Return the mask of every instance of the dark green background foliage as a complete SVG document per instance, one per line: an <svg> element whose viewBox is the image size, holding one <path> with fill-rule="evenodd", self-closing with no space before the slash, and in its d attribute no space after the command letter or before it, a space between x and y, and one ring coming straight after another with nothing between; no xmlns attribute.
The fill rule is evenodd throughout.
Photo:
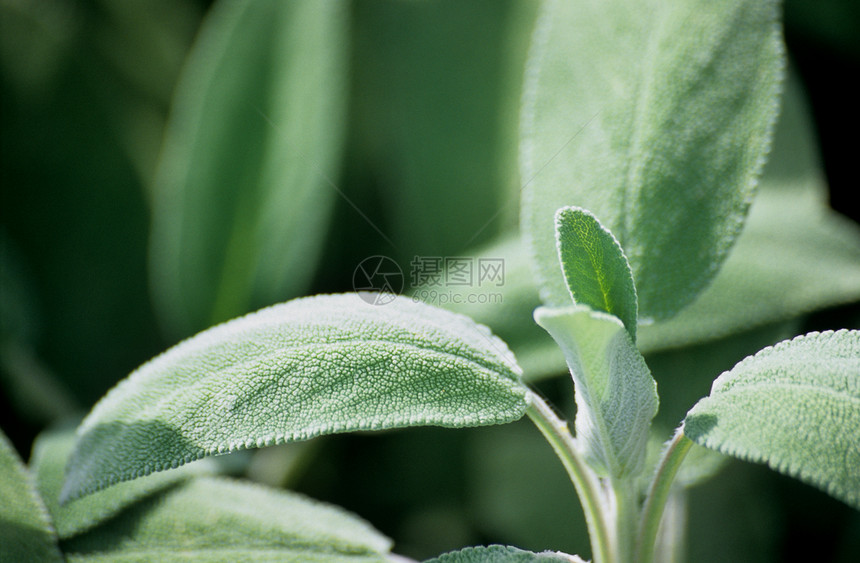
<svg viewBox="0 0 860 563"><path fill-rule="evenodd" d="M153 304L161 277L152 275L149 244L163 132L173 109L174 89L210 3L190 0L0 0L0 371L0 424L25 461L38 431L83 412L133 368L209 323L176 325ZM365 257L379 253L396 259L407 276L412 256L473 256L480 247L516 230L521 179L517 167L518 118L523 70L537 6L531 0L407 1L356 0L342 3L343 26L330 39L344 67L341 82L331 86L340 106L329 156L304 155L326 170L313 169L327 208L303 236L314 237L317 255L283 264L295 281L211 317L235 317L259 306L314 293L352 290L353 269ZM394 540L396 552L419 558L466 546L499 542L537 551L552 549L589 556L582 514L562 468L535 429L523 421L509 426L453 431L434 428L321 438L311 443L270 448L236 460L235 470L267 484L288 487L357 512ZM836 500L760 466L733 461L717 478L690 492L688 552L692 561L860 561L860 515ZM806 90L835 209L858 220L858 208L848 203L857 181L849 168L854 156L847 124L857 121L858 106L844 80L860 72L860 7L850 0L819 2L786 1L786 39L793 70ZM646 357L661 391L658 425L672 429L695 400L707 393L714 376L763 346L808 330L860 326L860 309L854 303L685 348L652 353ZM541 380L540 390L570 413L570 382L565 376Z"/></svg>

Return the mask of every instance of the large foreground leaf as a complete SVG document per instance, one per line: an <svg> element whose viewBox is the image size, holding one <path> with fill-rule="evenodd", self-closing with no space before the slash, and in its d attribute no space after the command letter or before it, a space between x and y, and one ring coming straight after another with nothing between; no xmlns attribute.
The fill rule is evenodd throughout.
<svg viewBox="0 0 860 563"><path fill-rule="evenodd" d="M646 364L621 321L616 317L580 305L556 309L541 307L534 312L535 319L556 341L563 352L574 381L577 410L575 421L576 435L590 464L600 473L614 478L637 474L644 465L650 423L657 411L658 401L655 383Z"/></svg>
<svg viewBox="0 0 860 563"><path fill-rule="evenodd" d="M582 559L577 556L569 555L558 552L551 552L547 551L538 553L523 550L515 547L498 545L493 545L485 547L471 547L448 553L426 561L425 563L583 563Z"/></svg>
<svg viewBox="0 0 860 563"><path fill-rule="evenodd" d="M721 0L704 4L690 0L676 2L605 0L586 0L574 2L549 2L537 28L524 99L521 157L524 183L522 226L535 261L544 302L562 306L568 293L555 261L553 217L557 209L570 204L590 210L618 238L632 267L639 299L639 316L665 319L689 303L716 273L741 228L768 146L777 111L783 60L776 1Z"/></svg>
<svg viewBox="0 0 860 563"><path fill-rule="evenodd" d="M34 486L30 475L4 433L0 430L0 561L63 561L57 543L57 535L51 526L47 511Z"/></svg>
<svg viewBox="0 0 860 563"><path fill-rule="evenodd" d="M100 527L63 543L68 561L75 562L188 561L197 562L274 561L300 562L365 563L385 561L391 542L365 522L341 509L313 501L295 494L221 478L201 477L187 482L158 496L135 505Z"/></svg>
<svg viewBox="0 0 860 563"><path fill-rule="evenodd" d="M155 180L151 256L153 293L160 313L172 332L183 337L228 318L303 293L315 267L336 189L329 185L336 173L345 105L346 5L335 1L297 0L288 2L239 0L217 2L201 31L179 83Z"/></svg>
<svg viewBox="0 0 860 563"><path fill-rule="evenodd" d="M854 507L860 509L860 331L841 330L836 332L812 333L782 342L742 361L715 381L710 396L700 401L688 412L683 432L699 444L739 458L766 463L774 469L814 485Z"/></svg>
<svg viewBox="0 0 860 563"><path fill-rule="evenodd" d="M115 483L186 463L207 455L304 439L337 432L425 425L457 427L505 423L519 418L525 413L527 388L519 381L520 370L504 343L468 318L401 297L388 305L371 306L355 293L305 298L274 306L212 328L180 344L136 370L96 405L79 429L80 441L70 461L62 497L69 500Z"/></svg>

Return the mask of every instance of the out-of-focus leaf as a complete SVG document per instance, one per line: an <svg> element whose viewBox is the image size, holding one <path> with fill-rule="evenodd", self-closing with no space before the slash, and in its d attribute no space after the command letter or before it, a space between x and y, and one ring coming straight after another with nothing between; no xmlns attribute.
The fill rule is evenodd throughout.
<svg viewBox="0 0 860 563"><path fill-rule="evenodd" d="M562 308L538 308L534 315L536 322L550 333L564 353L574 381L577 410L575 421L576 436L589 463L600 473L614 478L634 475L643 469L650 424L657 411L658 401L656 385L645 362L619 318L579 305Z"/></svg>
<svg viewBox="0 0 860 563"><path fill-rule="evenodd" d="M854 302L860 298L860 228L827 208L826 188L802 94L798 82L789 80L784 107L775 135L773 151L743 233L711 286L690 306L673 319L640 328L639 346L644 350L664 349L717 338L798 316L821 308Z"/></svg>
<svg viewBox="0 0 860 563"><path fill-rule="evenodd" d="M4 433L0 430L0 561L33 561L58 562L63 561L57 542L57 535L51 525L48 513L32 481L31 476Z"/></svg>
<svg viewBox="0 0 860 563"><path fill-rule="evenodd" d="M697 403L689 412L684 423L684 433L701 445L741 459L767 463L773 469L811 484L860 510L860 443L857 438L860 427L860 331L841 330L836 332L812 333L782 342L742 361L715 381L710 395Z"/></svg>
<svg viewBox="0 0 860 563"><path fill-rule="evenodd" d="M529 0L481 0L466 2L412 2L371 0L354 3L354 59L351 116L353 126L350 146L359 167L379 191L378 203L388 217L386 232L397 247L383 246L385 252L394 252L400 262L407 263L415 256L457 256L470 246L484 242L516 224L519 183L516 162L519 102L528 43L538 4Z"/></svg>
<svg viewBox="0 0 860 563"><path fill-rule="evenodd" d="M296 494L221 478L201 477L186 482L131 507L101 526L63 543L68 562L112 561L116 562L177 560L199 562L257 561L292 561L350 563L385 561L391 542L365 522L339 508L307 499Z"/></svg>
<svg viewBox="0 0 860 563"><path fill-rule="evenodd" d="M634 342L636 338L637 316L637 297L630 266L618 242L612 234L604 228L593 214L580 208L566 207L556 212L556 227L559 261L570 292L575 302L615 316L621 320Z"/></svg>
<svg viewBox="0 0 860 563"><path fill-rule="evenodd" d="M0 342L15 341L31 344L36 334L38 327L35 297L31 288L31 283L25 272L19 252L14 246L4 229L0 229Z"/></svg>
<svg viewBox="0 0 860 563"><path fill-rule="evenodd" d="M152 290L164 322L173 333L183 336L252 309L300 294L305 290L316 265L332 199L338 190L333 187L342 135L345 100L346 5L335 1L299 0L290 2L241 0L218 2L206 20L180 79L156 177L151 245Z"/></svg>
<svg viewBox="0 0 860 563"><path fill-rule="evenodd" d="M553 251L553 216L558 208L571 204L590 210L619 239L632 268L639 300L639 315L646 319L670 317L691 302L716 274L741 228L767 152L776 115L784 60L776 1L722 0L703 6L698 2L635 2L594 0L577 2L549 2L539 22L525 88L521 156L524 177L531 180L523 194L522 226L535 261L543 301L553 306L565 303L568 294Z"/></svg>
<svg viewBox="0 0 860 563"><path fill-rule="evenodd" d="M435 558L429 559L424 563L552 563L585 563L578 556L548 551L537 553L527 551L511 546L492 545L485 547L471 547L441 555Z"/></svg>
<svg viewBox="0 0 860 563"><path fill-rule="evenodd" d="M525 413L527 388L519 381L520 370L506 344L469 318L400 297L387 305L372 306L356 293L305 298L277 305L214 327L178 345L138 369L97 404L78 429L80 439L70 461L61 500L70 500L113 484L186 463L207 455L304 439L339 432L425 425L456 427L498 424L516 420Z"/></svg>
<svg viewBox="0 0 860 563"><path fill-rule="evenodd" d="M45 424L75 414L77 406L69 391L35 356L33 351L39 327L38 314L29 276L25 275L22 262L5 233L0 229L0 386L9 398L13 407L21 417L38 424Z"/></svg>
<svg viewBox="0 0 860 563"><path fill-rule="evenodd" d="M765 324L783 320L824 307L853 302L860 298L860 232L856 225L832 212L824 210L817 201L802 191L762 189L752 210L747 228L714 283L694 304L674 318L666 322L640 328L640 346L646 351L687 345L694 342L717 338Z"/></svg>
<svg viewBox="0 0 860 563"><path fill-rule="evenodd" d="M217 472L211 459L200 460L184 467L152 475L132 482L123 483L60 507L58 500L65 473L65 467L75 443L75 432L71 429L46 431L39 436L34 444L30 463L36 478L37 486L51 516L59 537L65 539L82 533L115 515L139 500L169 488L194 475Z"/></svg>

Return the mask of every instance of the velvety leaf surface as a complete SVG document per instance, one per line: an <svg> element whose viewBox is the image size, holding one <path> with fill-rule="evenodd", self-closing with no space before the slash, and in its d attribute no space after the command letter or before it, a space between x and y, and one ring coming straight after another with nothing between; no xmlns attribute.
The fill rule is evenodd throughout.
<svg viewBox="0 0 860 563"><path fill-rule="evenodd" d="M715 381L710 395L697 403L686 416L684 433L699 444L742 459L767 463L771 468L811 484L860 510L860 374L860 331L841 330L836 332L812 333L782 342L742 361Z"/></svg>
<svg viewBox="0 0 860 563"><path fill-rule="evenodd" d="M166 327L181 337L250 310L303 293L317 261L335 189L329 184L335 175L342 136L345 101L346 5L335 1L301 0L288 2L243 0L218 2L205 22L179 82L155 180L151 251L152 284L155 300Z"/></svg>
<svg viewBox="0 0 860 563"><path fill-rule="evenodd" d="M814 141L815 137L800 87L796 80L788 80L784 106L775 135L773 150L743 232L714 282L690 306L668 321L640 327L639 346L648 350L678 347L747 330L753 327L784 320L822 308L860 300L860 229L852 222L832 211L827 204L827 189Z"/></svg>
<svg viewBox="0 0 860 563"><path fill-rule="evenodd" d="M130 482L121 483L108 489L60 506L59 497L65 475L65 467L75 443L74 429L44 431L34 443L30 464L36 478L36 483L60 538L67 538L80 534L106 520L138 501L201 473L215 473L217 469L211 459L201 460L177 469L155 474Z"/></svg>
<svg viewBox="0 0 860 563"><path fill-rule="evenodd" d="M492 545L485 547L471 547L441 555L435 558L425 561L425 563L529 563L533 562L546 563L584 563L582 559L577 556L548 551L536 553L509 546Z"/></svg>
<svg viewBox="0 0 860 563"><path fill-rule="evenodd" d="M388 304L374 307L356 293L305 298L267 308L208 330L180 344L136 370L96 405L77 431L80 439L71 459L62 496L69 500L115 483L186 463L207 455L298 440L337 432L429 425L456 427L504 423L520 418L526 410L526 388L519 380L520 370L505 344L471 319L401 297Z"/></svg>
<svg viewBox="0 0 860 563"><path fill-rule="evenodd" d="M589 463L600 473L616 477L637 474L644 465L650 422L657 412L658 400L655 381L621 321L616 317L580 305L558 309L540 307L535 312L535 319L556 341L564 354L574 380L577 411L575 421L576 436Z"/></svg>
<svg viewBox="0 0 860 563"><path fill-rule="evenodd" d="M616 316L621 320L635 343L637 322L637 297L630 266L618 242L612 234L604 228L593 214L581 208L565 207L556 212L556 230L558 254L564 276L574 302Z"/></svg>
<svg viewBox="0 0 860 563"><path fill-rule="evenodd" d="M0 561L63 561L62 556L58 548L56 534L51 525L47 511L35 488L30 475L4 433L0 430Z"/></svg>
<svg viewBox="0 0 860 563"><path fill-rule="evenodd" d="M340 563L385 561L391 542L362 520L340 508L313 501L296 494L221 478L201 477L186 482L129 508L102 526L64 542L64 550L69 561L94 562L168 561L221 562L250 561L324 562Z"/></svg>
<svg viewBox="0 0 860 563"><path fill-rule="evenodd" d="M645 318L667 318L687 304L710 282L739 232L768 149L772 126L777 114L783 56L778 17L779 7L776 1L720 0L703 7L699 2L591 0L576 2L548 2L538 24L525 88L521 152L523 178L529 182L523 194L522 227L535 260L542 299L549 305L563 305L568 295L552 249L555 210L571 204L591 211L618 238L632 268L639 299L639 315Z"/></svg>

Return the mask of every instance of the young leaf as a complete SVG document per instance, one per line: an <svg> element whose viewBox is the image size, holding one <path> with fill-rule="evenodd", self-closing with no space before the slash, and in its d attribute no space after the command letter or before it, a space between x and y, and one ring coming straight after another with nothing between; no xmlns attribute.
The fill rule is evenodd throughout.
<svg viewBox="0 0 860 563"><path fill-rule="evenodd" d="M637 320L637 300L633 277L629 264L619 244L611 232L604 228L596 217L588 211L574 207L568 207L557 210L555 218L558 254L565 280L574 302L616 316L621 320L635 343Z"/></svg>
<svg viewBox="0 0 860 563"><path fill-rule="evenodd" d="M155 180L150 264L155 301L167 327L181 337L258 307L302 294L316 265L335 191L329 184L335 174L343 131L346 84L346 5L336 1L301 0L288 2L218 1L202 28L179 82Z"/></svg>
<svg viewBox="0 0 860 563"><path fill-rule="evenodd" d="M51 525L47 511L33 484L31 476L4 433L0 430L0 558L4 561L55 561L59 562L63 560L57 544L57 536Z"/></svg>
<svg viewBox="0 0 860 563"><path fill-rule="evenodd" d="M658 400L655 383L644 360L620 320L616 317L581 306L573 306L561 309L539 308L535 311L535 319L557 342L564 354L574 380L577 411L575 421L576 435L590 464L601 473L620 478L638 473L644 465L650 422L657 412Z"/></svg>
<svg viewBox="0 0 860 563"><path fill-rule="evenodd" d="M65 467L75 443L74 429L46 431L39 435L34 444L30 465L36 477L36 483L60 538L65 539L79 534L110 518L136 502L169 488L195 475L218 472L211 459L201 460L180 468L156 474L131 482L121 483L108 489L64 505L59 505L59 494L63 483Z"/></svg>
<svg viewBox="0 0 860 563"><path fill-rule="evenodd" d="M527 388L519 381L520 370L505 344L471 319L401 297L384 306L370 306L356 293L303 298L268 308L212 328L182 343L139 368L98 403L78 429L80 439L70 461L61 501L73 499L111 484L172 467L209 455L309 438L339 432L431 425L458 427L506 423L520 418L525 413Z"/></svg>
<svg viewBox="0 0 860 563"><path fill-rule="evenodd" d="M709 3L706 10L698 1L660 1L586 0L574 2L548 2L537 27L525 85L521 154L524 181L522 227L534 258L543 300L549 305L563 305L569 296L553 250L553 215L558 208L571 204L590 210L618 238L630 263L636 283L641 318L667 318L692 301L717 272L741 227L768 149L771 130L776 116L784 59L778 19L779 5L775 0L721 0Z"/></svg>
<svg viewBox="0 0 860 563"><path fill-rule="evenodd" d="M782 342L742 361L715 381L710 396L702 399L689 411L684 423L684 433L699 444L742 459L767 463L771 468L811 484L860 510L860 374L860 331L841 330L836 332L812 333Z"/></svg>
<svg viewBox="0 0 860 563"><path fill-rule="evenodd" d="M391 542L365 522L339 508L313 501L292 493L222 478L199 477L132 506L101 526L63 543L69 561L161 561L176 560L200 562L243 561L293 561L347 563L365 563L386 561Z"/></svg>
<svg viewBox="0 0 860 563"><path fill-rule="evenodd" d="M585 563L580 557L557 552L548 551L536 553L509 546L492 545L485 547L470 547L447 553L425 561L424 563Z"/></svg>

